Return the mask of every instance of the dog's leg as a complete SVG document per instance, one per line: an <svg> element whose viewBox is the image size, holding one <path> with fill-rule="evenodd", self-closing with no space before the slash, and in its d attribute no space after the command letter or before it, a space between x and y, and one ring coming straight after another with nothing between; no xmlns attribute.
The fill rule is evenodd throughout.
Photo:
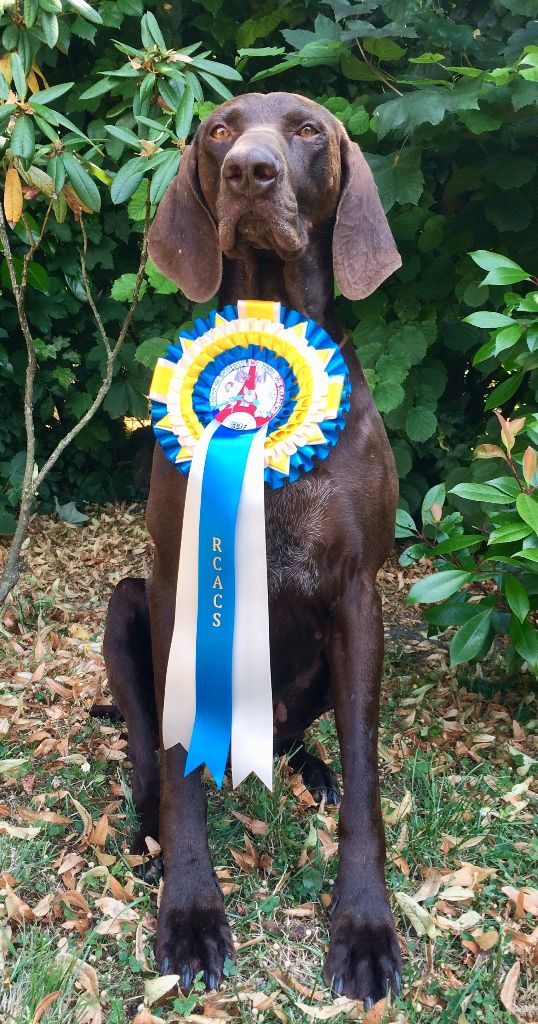
<svg viewBox="0 0 538 1024"><path fill-rule="evenodd" d="M149 617L145 580L138 578L128 578L120 581L110 599L106 621L103 648L110 690L125 721L128 730L129 756L133 766L133 798L139 821L139 830L132 846L135 853L147 852L144 839L148 835L157 840L159 833L159 768L157 755L158 735L154 690ZM158 872L161 865L152 862L153 873Z"/></svg>
<svg viewBox="0 0 538 1024"><path fill-rule="evenodd" d="M178 973L182 989L189 988L198 972L203 972L204 982L211 989L216 988L220 980L225 959L233 957L233 941L225 913L223 897L212 867L207 839L206 802L200 770L183 777L187 754L179 744L168 750L161 749L161 801L159 838L164 862L164 885L158 917L156 952L158 964L162 974ZM159 715L162 716L167 661L172 631L175 592L168 592L166 587L152 585L150 600L156 687Z"/></svg>
<svg viewBox="0 0 538 1024"><path fill-rule="evenodd" d="M386 994L388 987L394 992L400 989L401 962L399 946L384 881L385 848L379 788L377 749L380 680L383 655L383 630L380 599L373 580L365 574L359 574L350 583L341 601L333 613L330 644L330 666L337 728L340 742L343 776L343 795L340 813L340 861L333 898L330 945L325 966L325 977L335 994L366 1000L366 1008Z"/></svg>

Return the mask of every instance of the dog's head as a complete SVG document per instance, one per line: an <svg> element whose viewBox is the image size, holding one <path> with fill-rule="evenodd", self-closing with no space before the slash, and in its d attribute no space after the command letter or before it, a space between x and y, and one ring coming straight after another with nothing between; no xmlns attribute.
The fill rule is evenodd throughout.
<svg viewBox="0 0 538 1024"><path fill-rule="evenodd" d="M149 234L149 251L154 263L194 301L206 301L218 291L222 275L222 255L243 260L253 248L270 250L287 263L303 257L313 232L333 229L333 266L335 279L346 298L359 299L371 294L401 263L369 168L358 146L350 141L340 122L319 104L292 93L252 94L223 103L202 123L182 158L179 173L164 195Z"/></svg>

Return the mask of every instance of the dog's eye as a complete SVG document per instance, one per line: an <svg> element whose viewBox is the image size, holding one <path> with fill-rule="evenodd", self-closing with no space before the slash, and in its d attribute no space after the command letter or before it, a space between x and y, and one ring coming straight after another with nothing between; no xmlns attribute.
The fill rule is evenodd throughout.
<svg viewBox="0 0 538 1024"><path fill-rule="evenodd" d="M211 137L220 141L227 139L231 133L225 125L221 124L218 124L211 130L210 135Z"/></svg>
<svg viewBox="0 0 538 1024"><path fill-rule="evenodd" d="M318 130L311 124L306 124L301 127L297 133L301 138L309 138L319 134Z"/></svg>

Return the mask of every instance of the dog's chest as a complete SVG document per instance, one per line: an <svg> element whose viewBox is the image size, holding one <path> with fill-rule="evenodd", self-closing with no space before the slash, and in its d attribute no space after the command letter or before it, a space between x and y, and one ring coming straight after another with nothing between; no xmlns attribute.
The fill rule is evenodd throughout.
<svg viewBox="0 0 538 1024"><path fill-rule="evenodd" d="M313 597L319 588L323 547L323 525L327 517L334 492L333 481L326 476L311 474L292 484L287 484L278 491L266 489L266 531L268 586L270 599L274 600L284 589L305 597Z"/></svg>

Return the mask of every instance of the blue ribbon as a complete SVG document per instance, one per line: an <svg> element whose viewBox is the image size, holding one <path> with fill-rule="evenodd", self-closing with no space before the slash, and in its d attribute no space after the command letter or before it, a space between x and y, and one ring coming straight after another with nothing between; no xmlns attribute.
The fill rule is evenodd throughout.
<svg viewBox="0 0 538 1024"><path fill-rule="evenodd" d="M255 430L244 431L231 429L221 425L214 433L208 446L202 484L199 536L198 610L196 646L196 715L184 775L188 774L202 764L206 764L219 788L222 784L231 742L232 710L232 664L235 602L235 539L238 508L246 465Z"/></svg>

